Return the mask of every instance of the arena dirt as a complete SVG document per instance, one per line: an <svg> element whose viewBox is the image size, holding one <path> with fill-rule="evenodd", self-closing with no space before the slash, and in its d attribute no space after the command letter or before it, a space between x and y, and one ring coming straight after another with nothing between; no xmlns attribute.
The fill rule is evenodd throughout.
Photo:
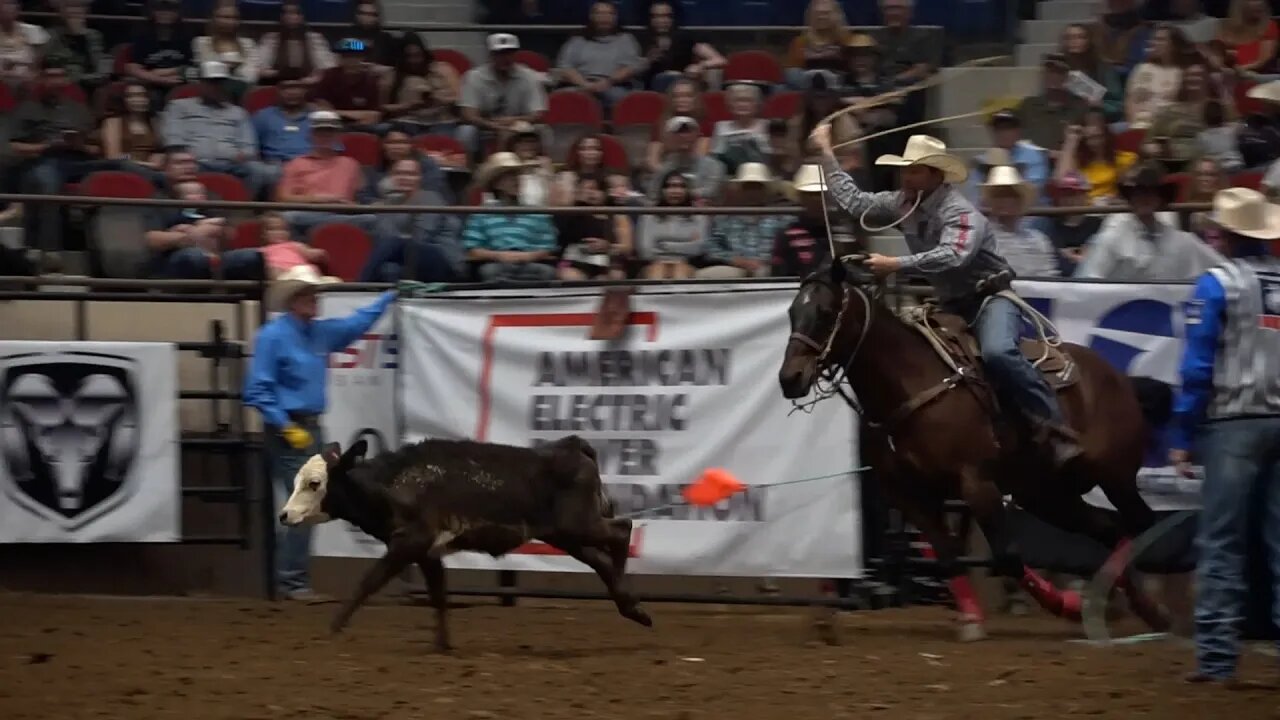
<svg viewBox="0 0 1280 720"><path fill-rule="evenodd" d="M1000 720L1018 718L1280 718L1280 690L1235 690L1183 685L1178 677L1189 668L1189 650L1169 643L1103 649L1067 643L1079 630L1045 617L992 619L990 640L966 646L952 642L949 612L927 608L844 615L838 618L839 646L815 641L806 610L650 605L657 625L652 632L620 619L608 604L527 602L514 609L478 604L453 611L454 655L441 657L430 649L431 611L421 607L385 605L362 609L345 635L331 640L324 633L334 606L302 606L246 601L119 599L0 594L0 719L9 720L181 718L187 720L498 718L517 720L556 718L786 719L883 718ZM1244 677L1267 684L1276 681L1276 659L1249 655Z"/></svg>

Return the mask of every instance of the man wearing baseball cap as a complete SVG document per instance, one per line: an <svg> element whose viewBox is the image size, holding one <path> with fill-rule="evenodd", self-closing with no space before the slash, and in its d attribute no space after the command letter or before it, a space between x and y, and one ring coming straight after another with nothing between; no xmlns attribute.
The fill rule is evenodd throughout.
<svg viewBox="0 0 1280 720"><path fill-rule="evenodd" d="M1047 151L1022 138L1022 124L1016 113L1010 109L1001 109L992 115L988 123L992 141L992 150L975 158L965 194L972 200L979 199L978 187L985 182L990 169L997 166L1006 165L1015 167L1022 180L1036 187L1035 205L1046 205L1049 201L1044 189L1050 173Z"/></svg>
<svg viewBox="0 0 1280 720"><path fill-rule="evenodd" d="M458 106L467 125L460 127L457 136L473 157L478 156L484 140L496 137L500 143L505 141L512 126L523 121L539 126L548 104L543 75L516 61L515 56L520 47L520 40L510 33L495 33L488 36L486 43L490 56L489 62L471 69L463 75Z"/></svg>
<svg viewBox="0 0 1280 720"><path fill-rule="evenodd" d="M1024 98L1015 112L1026 130L1025 137L1037 146L1055 151L1062 147L1067 126L1081 123L1088 108L1087 102L1066 89L1066 81L1071 68L1065 57L1059 54L1050 54L1045 56L1042 67L1042 88L1039 94Z"/></svg>

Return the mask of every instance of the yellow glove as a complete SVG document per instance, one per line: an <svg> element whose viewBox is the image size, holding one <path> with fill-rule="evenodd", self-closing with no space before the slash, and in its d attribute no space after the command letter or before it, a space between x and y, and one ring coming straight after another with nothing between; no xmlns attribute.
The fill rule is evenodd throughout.
<svg viewBox="0 0 1280 720"><path fill-rule="evenodd" d="M303 428L295 424L291 423L282 429L281 434L288 444L295 449L301 450L310 447L314 442L311 434Z"/></svg>

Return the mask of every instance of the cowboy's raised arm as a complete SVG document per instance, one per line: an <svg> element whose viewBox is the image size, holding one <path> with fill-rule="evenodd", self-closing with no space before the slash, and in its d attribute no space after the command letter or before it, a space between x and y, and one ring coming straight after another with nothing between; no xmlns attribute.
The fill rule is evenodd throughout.
<svg viewBox="0 0 1280 720"><path fill-rule="evenodd" d="M899 258L900 269L916 269L925 273L934 273L952 269L965 265L975 257L980 245L978 241L982 233L987 231L986 220L967 203L949 203L943 206L939 212L942 228L938 244L929 250Z"/></svg>
<svg viewBox="0 0 1280 720"><path fill-rule="evenodd" d="M886 215L894 218L901 213L900 193L896 191L871 193L861 190L849 174L841 168L837 159L830 150L823 152L822 165L826 185L830 195L839 207L857 219L870 209L870 213L874 216Z"/></svg>

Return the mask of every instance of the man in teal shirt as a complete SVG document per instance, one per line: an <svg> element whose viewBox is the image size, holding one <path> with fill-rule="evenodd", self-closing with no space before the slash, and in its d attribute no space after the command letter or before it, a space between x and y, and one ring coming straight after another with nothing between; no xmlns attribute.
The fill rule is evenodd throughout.
<svg viewBox="0 0 1280 720"><path fill-rule="evenodd" d="M284 273L270 288L265 299L269 310L280 313L260 328L255 338L254 353L243 393L244 403L259 410L263 418L266 450L270 464L271 478L287 497L292 493L294 478L307 459L320 452L322 440L319 420L326 408L326 373L329 354L346 348L375 324L396 297L395 291L387 291L374 302L346 317L318 320L317 287L334 279L320 277L310 266L301 266ZM278 530L276 573L277 590L287 599L315 602L326 600L310 588L309 567L311 532L310 525Z"/></svg>

